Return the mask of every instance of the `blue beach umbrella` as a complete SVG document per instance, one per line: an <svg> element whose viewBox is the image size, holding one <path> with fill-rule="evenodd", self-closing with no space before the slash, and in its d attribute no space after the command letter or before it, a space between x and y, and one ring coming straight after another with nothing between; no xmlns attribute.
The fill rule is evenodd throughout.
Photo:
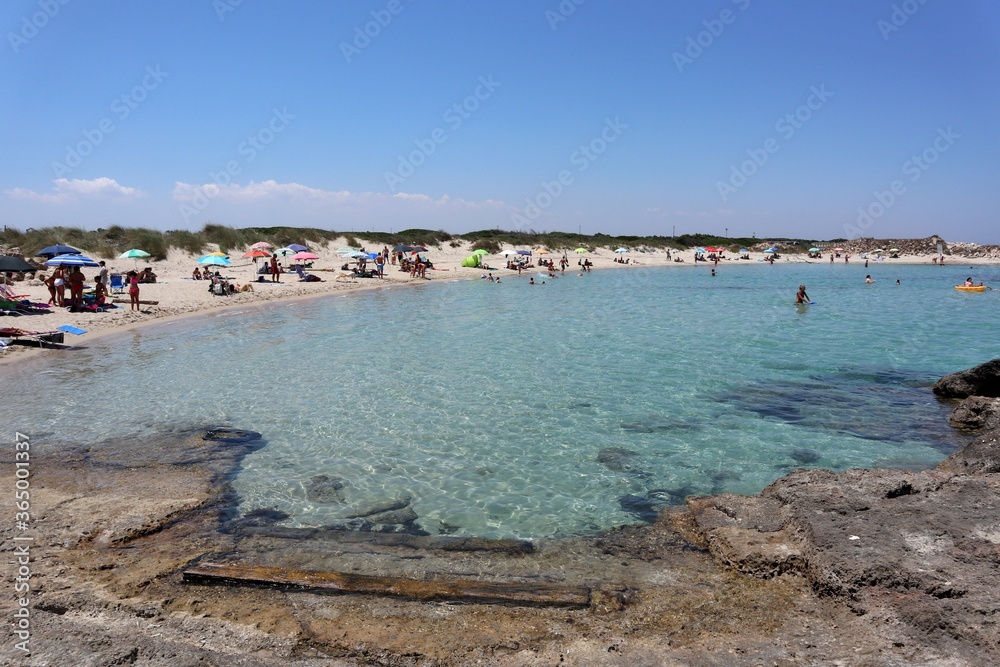
<svg viewBox="0 0 1000 667"><path fill-rule="evenodd" d="M221 266L230 266L230 260L226 258L212 255L206 255L197 260L199 264Z"/></svg>
<svg viewBox="0 0 1000 667"><path fill-rule="evenodd" d="M532 252L528 250L516 250L517 254L529 256L532 255Z"/></svg>
<svg viewBox="0 0 1000 667"><path fill-rule="evenodd" d="M62 265L69 266L92 267L98 267L99 263L92 259L81 254L64 254L55 256L45 262L46 266L57 266Z"/></svg>
<svg viewBox="0 0 1000 667"><path fill-rule="evenodd" d="M292 244L286 246L296 252L302 252L308 250L307 246L299 244Z"/></svg>
<svg viewBox="0 0 1000 667"><path fill-rule="evenodd" d="M69 254L82 254L81 251L72 247L64 245L54 245L42 249L36 253L36 256L42 256L50 258L60 255Z"/></svg>

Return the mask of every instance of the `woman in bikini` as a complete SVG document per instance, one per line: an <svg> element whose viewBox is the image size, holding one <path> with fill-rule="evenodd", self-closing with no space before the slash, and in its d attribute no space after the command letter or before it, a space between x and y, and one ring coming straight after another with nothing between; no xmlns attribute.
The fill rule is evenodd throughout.
<svg viewBox="0 0 1000 667"><path fill-rule="evenodd" d="M56 291L56 305L60 307L64 307L65 285L65 281L66 277L64 265L60 264L53 273L52 277L54 286Z"/></svg>
<svg viewBox="0 0 1000 667"><path fill-rule="evenodd" d="M136 271L133 270L128 272L127 276L129 281L129 293L131 305L130 310L140 310L139 299L139 277Z"/></svg>

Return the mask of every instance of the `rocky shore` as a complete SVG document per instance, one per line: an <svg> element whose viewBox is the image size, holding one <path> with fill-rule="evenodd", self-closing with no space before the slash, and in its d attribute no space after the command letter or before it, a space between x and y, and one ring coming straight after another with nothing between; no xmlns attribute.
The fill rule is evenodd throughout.
<svg viewBox="0 0 1000 667"><path fill-rule="evenodd" d="M112 442L62 455L47 454L42 442L31 441L30 522L25 528L5 521L2 537L8 563L9 593L0 603L13 631L18 629L19 602L13 590L19 550L30 543L27 640L12 632L0 650L2 665L630 665L1000 665L1000 592L996 584L1000 562L1000 359L942 379L933 389L944 400L955 400L954 426L978 431L975 441L931 470L796 470L756 495L689 498L685 508L666 511L649 525L621 528L593 537L531 543L357 532L333 527L307 532L282 529L280 514L236 517L229 482L246 454L262 444L257 434L224 429L169 434L156 443ZM231 579L213 583L200 574L220 566L282 575L272 584ZM521 591L484 604L453 592ZM316 479L314 493L336 493L336 479ZM15 450L7 448L3 467L14 480ZM368 586L360 595L328 584ZM398 505L379 512L405 512L405 503ZM572 594L572 604L559 604L562 593Z"/></svg>

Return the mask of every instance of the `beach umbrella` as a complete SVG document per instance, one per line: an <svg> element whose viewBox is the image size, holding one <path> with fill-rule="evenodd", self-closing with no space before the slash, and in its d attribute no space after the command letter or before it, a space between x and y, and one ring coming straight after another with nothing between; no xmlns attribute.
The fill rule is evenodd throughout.
<svg viewBox="0 0 1000 667"><path fill-rule="evenodd" d="M619 253L624 253L629 252L627 248L622 247L614 250L614 252Z"/></svg>
<svg viewBox="0 0 1000 667"><path fill-rule="evenodd" d="M342 253L344 256L352 258L367 257L367 253L364 253L357 250L352 250L346 253Z"/></svg>
<svg viewBox="0 0 1000 667"><path fill-rule="evenodd" d="M504 256L504 257L508 257L511 255L517 254L518 253L514 250L505 250L500 252L497 254Z"/></svg>
<svg viewBox="0 0 1000 667"><path fill-rule="evenodd" d="M254 249L242 255L242 258L251 258L255 259L263 257L270 257L270 253L266 251L258 249Z"/></svg>
<svg viewBox="0 0 1000 667"><path fill-rule="evenodd" d="M744 248L740 248L739 253L742 254L747 254L751 251L748 249Z"/></svg>
<svg viewBox="0 0 1000 667"><path fill-rule="evenodd" d="M118 258L123 259L128 259L130 258L134 260L134 267L137 271L137 260L140 258L146 258L151 256L150 253L137 249L131 249L118 256Z"/></svg>
<svg viewBox="0 0 1000 667"><path fill-rule="evenodd" d="M772 247L764 251L764 252L769 253L774 253L778 252L778 247L776 246L772 246Z"/></svg>
<svg viewBox="0 0 1000 667"><path fill-rule="evenodd" d="M289 247L284 247L274 251L274 253L281 257L287 257L296 254L297 251Z"/></svg>
<svg viewBox="0 0 1000 667"><path fill-rule="evenodd" d="M881 254L885 252L885 250L880 248L878 248L870 251L868 252L874 253Z"/></svg>
<svg viewBox="0 0 1000 667"><path fill-rule="evenodd" d="M714 247L715 246L710 246L705 249L705 251L711 253L715 253L722 252L722 249Z"/></svg>
<svg viewBox="0 0 1000 667"><path fill-rule="evenodd" d="M287 247L297 252L303 252L308 251L308 247L301 244L297 244L293 243L288 245Z"/></svg>
<svg viewBox="0 0 1000 667"><path fill-rule="evenodd" d="M250 250L267 250L273 248L273 245L268 242L264 241L260 241L250 246Z"/></svg>
<svg viewBox="0 0 1000 667"><path fill-rule="evenodd" d="M821 252L821 249L814 247L812 247L808 249L808 252L813 253Z"/></svg>
<svg viewBox="0 0 1000 667"><path fill-rule="evenodd" d="M358 248L352 247L341 247L334 252L339 253L348 253L359 250Z"/></svg>
<svg viewBox="0 0 1000 667"><path fill-rule="evenodd" d="M472 255L480 255L480 256L489 254L489 252L484 249L478 249L474 251L473 250Z"/></svg>
<svg viewBox="0 0 1000 667"><path fill-rule="evenodd" d="M585 253L589 252L586 248L580 247L579 247L574 250L574 252L579 253Z"/></svg>
<svg viewBox="0 0 1000 667"><path fill-rule="evenodd" d="M776 250L772 248L773 249L768 249L764 251L762 251L766 254L772 254L776 252Z"/></svg>
<svg viewBox="0 0 1000 667"><path fill-rule="evenodd" d="M36 256L42 256L50 258L60 255L69 254L82 254L81 251L72 247L64 245L54 245L42 249L36 253Z"/></svg>
<svg viewBox="0 0 1000 667"><path fill-rule="evenodd" d="M427 248L421 245L415 245L413 246L412 246L411 250L417 252L427 252Z"/></svg>
<svg viewBox="0 0 1000 667"><path fill-rule="evenodd" d="M401 244L393 247L391 251L395 253L402 252L411 252L413 249L413 247L405 244Z"/></svg>
<svg viewBox="0 0 1000 667"><path fill-rule="evenodd" d="M529 250L516 250L517 254L521 255L528 256L532 255L532 252Z"/></svg>
<svg viewBox="0 0 1000 667"><path fill-rule="evenodd" d="M840 253L844 251L844 249L839 247L837 248L833 248L834 252Z"/></svg>
<svg viewBox="0 0 1000 667"><path fill-rule="evenodd" d="M550 254L550 251L546 249L543 249L545 248L537 250L538 254Z"/></svg>
<svg viewBox="0 0 1000 667"><path fill-rule="evenodd" d="M131 249L119 255L119 259L134 259L150 257L150 253L137 249Z"/></svg>
<svg viewBox="0 0 1000 667"><path fill-rule="evenodd" d="M22 259L18 257L4 255L0 255L0 272L35 272L37 269Z"/></svg>
<svg viewBox="0 0 1000 667"><path fill-rule="evenodd" d="M63 265L70 266L95 267L99 266L98 262L81 254L64 254L53 257L44 263L48 266L56 266Z"/></svg>
<svg viewBox="0 0 1000 667"><path fill-rule="evenodd" d="M230 260L225 257L221 257L213 254L209 254L200 258L197 260L199 264L217 266L230 266Z"/></svg>
<svg viewBox="0 0 1000 667"><path fill-rule="evenodd" d="M318 256L312 253L304 251L301 251L291 256L290 259L296 261L309 261L318 259Z"/></svg>
<svg viewBox="0 0 1000 667"><path fill-rule="evenodd" d="M897 253L901 252L900 249L896 248L893 248L889 249L889 252L893 253Z"/></svg>

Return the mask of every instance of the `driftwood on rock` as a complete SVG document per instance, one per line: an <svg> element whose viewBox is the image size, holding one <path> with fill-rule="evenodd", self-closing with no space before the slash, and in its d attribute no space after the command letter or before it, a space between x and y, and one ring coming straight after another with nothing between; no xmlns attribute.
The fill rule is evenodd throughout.
<svg viewBox="0 0 1000 667"><path fill-rule="evenodd" d="M263 586L293 589L313 593L386 595L424 601L442 601L572 608L585 608L591 604L591 590L586 587L480 581L459 579L420 580L398 577L361 575L348 573L318 572L279 568L205 563L184 571L183 580L188 583Z"/></svg>

